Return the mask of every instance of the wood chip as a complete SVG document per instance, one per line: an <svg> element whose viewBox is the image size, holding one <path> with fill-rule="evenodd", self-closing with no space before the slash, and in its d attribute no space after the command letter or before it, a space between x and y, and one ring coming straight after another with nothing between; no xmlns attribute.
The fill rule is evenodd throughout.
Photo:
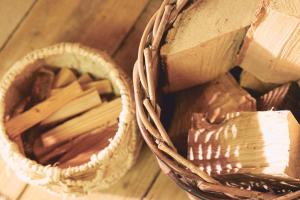
<svg viewBox="0 0 300 200"><path fill-rule="evenodd" d="M109 80L101 80L99 81L95 81L85 84L82 85L82 88L85 90L93 88L96 88L100 95L101 94L109 94L113 92L112 86Z"/></svg>
<svg viewBox="0 0 300 200"><path fill-rule="evenodd" d="M63 87L71 83L77 79L75 75L72 71L71 69L66 68L62 68L59 72L55 78L54 85L53 83L53 88L56 88Z"/></svg>

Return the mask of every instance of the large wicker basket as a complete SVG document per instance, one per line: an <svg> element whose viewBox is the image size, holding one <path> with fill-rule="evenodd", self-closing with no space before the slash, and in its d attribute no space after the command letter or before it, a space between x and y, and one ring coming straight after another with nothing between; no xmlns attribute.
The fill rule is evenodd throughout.
<svg viewBox="0 0 300 200"><path fill-rule="evenodd" d="M164 111L158 103L159 96L161 96L159 81L159 74L161 70L159 50L163 36L179 14L184 8L189 6L194 2L187 0L164 0L158 11L152 17L146 27L141 40L138 53L138 59L134 68L133 76L137 114L137 121L141 132L145 141L155 155L162 170L174 181L182 188L188 192L190 197L194 199L213 199L217 200L224 199L275 199L279 200L286 199L300 199L300 192L298 191L284 195L272 195L252 190L251 188L247 190L236 187L231 187L221 183L201 170L179 154L177 152L170 138L161 121L160 116L161 110ZM269 177L264 177L263 183L274 181ZM236 175L236 178L243 179L243 175ZM255 177L250 177L254 180L255 182Z"/></svg>
<svg viewBox="0 0 300 200"><path fill-rule="evenodd" d="M31 52L14 64L3 78L0 87L0 151L5 162L19 177L30 184L41 186L55 193L72 194L84 194L108 187L120 179L134 163L137 157L141 144L140 138L137 133L133 95L130 82L111 59L104 53L76 44L70 44L64 43ZM79 166L62 169L58 167L46 166L41 165L36 162L25 157L20 152L16 144L10 141L6 133L4 125L4 118L6 113L10 113L12 109L21 98L32 78L32 72L36 70L44 64L51 66L66 67L73 68L80 72L87 72L98 78L105 78L110 80L116 94L121 96L122 102L122 110L119 117L118 131L108 146L97 154L93 155L88 163L85 163Z"/></svg>

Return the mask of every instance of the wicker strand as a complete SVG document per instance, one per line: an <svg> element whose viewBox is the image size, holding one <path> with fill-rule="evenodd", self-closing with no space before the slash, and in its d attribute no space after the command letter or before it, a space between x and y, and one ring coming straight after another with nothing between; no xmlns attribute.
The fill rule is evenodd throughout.
<svg viewBox="0 0 300 200"><path fill-rule="evenodd" d="M244 197L251 199L264 200L274 199L277 196L270 194L259 192L236 188L213 184L207 183L201 183L197 185L201 190L206 191L220 192L226 194L227 194L230 196L234 196L235 198Z"/></svg>
<svg viewBox="0 0 300 200"><path fill-rule="evenodd" d="M165 6L169 3L169 0L164 0L161 5L157 13L157 16L156 16L153 28L153 36L154 38L157 33L158 28L161 20L162 16L163 15Z"/></svg>
<svg viewBox="0 0 300 200"><path fill-rule="evenodd" d="M166 145L163 143L159 143L158 146L158 148L173 158L178 162L184 166L191 170L191 172L192 172L196 174L204 180L210 183L220 184L218 182L211 177L206 173L201 170L192 163L184 158L182 156L175 152Z"/></svg>
<svg viewBox="0 0 300 200"><path fill-rule="evenodd" d="M146 71L146 75L148 86L149 92L149 96L151 103L153 106L156 105L156 100L155 89L156 87L154 82L153 77L155 73L155 69L154 71L151 59L152 58L151 54L151 50L149 48L145 48L144 52L145 62Z"/></svg>
<svg viewBox="0 0 300 200"><path fill-rule="evenodd" d="M281 196L277 198L273 199L276 200L288 200L299 199L300 195L300 191L298 191L296 192L290 193L283 196Z"/></svg>
<svg viewBox="0 0 300 200"><path fill-rule="evenodd" d="M151 48L153 49L151 50L157 50L161 41L163 34L165 30L165 28L168 22L168 20L170 16L172 9L175 6L167 5L166 4L165 9L163 15L158 28L157 33L156 33L154 38L153 39Z"/></svg>
<svg viewBox="0 0 300 200"><path fill-rule="evenodd" d="M178 15L186 4L187 4L189 0L178 0L177 4L176 5L176 9L172 11L170 18L170 23L173 23L176 19Z"/></svg>
<svg viewBox="0 0 300 200"><path fill-rule="evenodd" d="M153 121L159 131L162 138L173 150L177 152L177 151L171 140L168 135L156 114L153 107L148 99L145 99L144 102L143 101L145 107Z"/></svg>

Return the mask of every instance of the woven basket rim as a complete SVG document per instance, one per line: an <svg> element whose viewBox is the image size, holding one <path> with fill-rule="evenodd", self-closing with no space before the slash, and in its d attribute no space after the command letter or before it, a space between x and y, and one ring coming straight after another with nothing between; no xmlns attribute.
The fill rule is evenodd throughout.
<svg viewBox="0 0 300 200"><path fill-rule="evenodd" d="M159 48L164 34L173 23L177 17L188 4L199 0L164 0L159 8L149 21L144 30L139 46L137 62L134 67L133 74L134 93L136 105L137 120L140 131L144 139L148 146L158 159L159 164L162 170L178 185L189 193L198 198L203 199L239 199L242 197L249 199L275 199L277 196L251 190L245 190L223 185L218 182L185 158L178 154L174 146L160 120L160 113L161 109L157 103L157 78L159 58ZM294 198L300 196L300 191L279 197L281 200L290 198L292 194ZM186 180L198 181L198 185L190 185ZM219 194L219 197L215 197L215 194Z"/></svg>
<svg viewBox="0 0 300 200"><path fill-rule="evenodd" d="M128 130L129 126L127 121L134 119L134 111L133 100L124 96L125 95L121 92L125 90L131 91L126 75L122 71L112 59L105 52L93 49L77 43L61 43L35 50L27 54L22 58L13 64L11 68L4 75L0 83L0 143L5 150L1 150L2 156L6 162L10 164L10 161L7 162L8 157L14 157L26 166L30 166L31 170L36 170L46 174L50 174L50 178L56 179L60 177L67 177L91 170L100 165L103 158L109 156L116 148ZM100 60L104 62L106 67L113 71L113 75L114 79L112 80L119 89L122 103L122 110L120 114L120 119L118 125L118 129L114 137L108 146L104 149L98 152L97 156L92 156L93 159L86 163L80 164L82 165L66 168L60 168L56 166L42 165L33 160L29 159L19 152L17 145L9 139L6 133L4 123L4 117L5 110L4 105L5 93L13 83L14 77L22 73L23 70L29 65L40 59L53 55L58 55L63 53L72 53L87 57L90 59L95 61ZM120 129L120 127L125 127L127 128Z"/></svg>

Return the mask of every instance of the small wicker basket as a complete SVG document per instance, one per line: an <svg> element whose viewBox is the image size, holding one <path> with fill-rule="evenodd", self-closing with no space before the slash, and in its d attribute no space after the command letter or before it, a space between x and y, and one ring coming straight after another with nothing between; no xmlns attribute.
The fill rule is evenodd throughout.
<svg viewBox="0 0 300 200"><path fill-rule="evenodd" d="M205 173L192 163L177 153L176 149L172 143L160 119L161 108L158 104L158 96L161 96L159 81L159 73L164 70L160 70L160 60L159 49L164 35L180 13L184 8L189 6L194 2L190 0L164 0L158 11L153 16L150 20L145 29L140 42L137 61L133 73L133 77L137 115L137 120L139 128L147 144L158 159L159 164L164 173L165 173L182 188L188 192L191 199L211 199L215 200L226 199L275 199L279 200L296 199L300 199L300 190L283 196L264 193L255 191L251 188L247 190L222 184L214 178ZM263 179L264 183L270 182L280 188L283 185L277 184L270 176ZM237 179L243 180L246 175L241 174L234 177ZM251 177L252 182L256 177ZM263 180L256 179L258 182Z"/></svg>
<svg viewBox="0 0 300 200"><path fill-rule="evenodd" d="M140 137L137 134L133 96L130 82L127 78L110 58L104 53L76 44L63 43L31 52L14 64L3 78L0 87L0 147L0 151L5 162L20 178L30 184L41 186L55 193L62 194L84 194L96 191L108 187L120 179L135 162L141 145ZM20 152L16 144L10 141L6 133L4 125L4 118L6 114L11 112L12 108L16 105L28 88L33 72L44 64L53 66L73 68L80 72L87 72L98 78L105 78L111 81L115 93L121 96L122 104L122 110L119 117L118 131L108 146L97 154L95 154L91 157L90 161L79 166L62 169L58 167L46 166L41 165L36 162L25 157Z"/></svg>

